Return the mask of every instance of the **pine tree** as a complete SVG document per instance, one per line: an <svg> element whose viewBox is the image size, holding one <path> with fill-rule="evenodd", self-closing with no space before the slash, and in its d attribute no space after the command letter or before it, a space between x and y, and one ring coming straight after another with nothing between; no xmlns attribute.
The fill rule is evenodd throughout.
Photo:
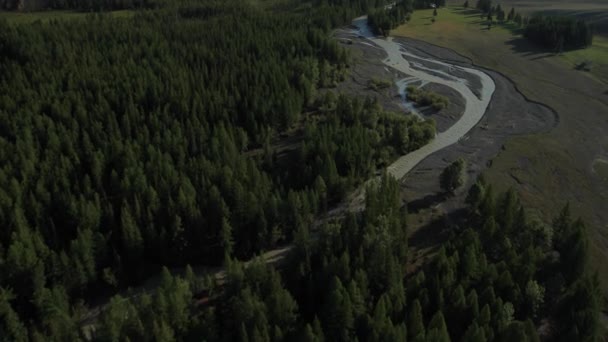
<svg viewBox="0 0 608 342"><path fill-rule="evenodd" d="M426 337L427 341L447 342L451 341L443 315L441 311L438 311L433 317L430 322L427 329L427 335Z"/></svg>
<svg viewBox="0 0 608 342"><path fill-rule="evenodd" d="M423 319L422 310L420 303L416 298L412 303L410 311L409 311L407 328L408 326L408 337L412 340L423 339L425 335L424 323Z"/></svg>
<svg viewBox="0 0 608 342"><path fill-rule="evenodd" d="M347 292L342 285L341 281L336 277L334 277L331 283L329 292L323 312L325 313L324 324L326 333L328 338L334 341L345 341L350 339L350 333L354 327L354 318L352 314L352 306Z"/></svg>
<svg viewBox="0 0 608 342"><path fill-rule="evenodd" d="M137 269L141 262L143 257L143 250L144 246L142 237L139 228L136 223L131 214L131 210L125 202L121 210L121 229L122 247L126 260L133 269Z"/></svg>
<svg viewBox="0 0 608 342"><path fill-rule="evenodd" d="M507 17L508 22L509 21L513 21L515 18L515 12L514 7L512 7Z"/></svg>
<svg viewBox="0 0 608 342"><path fill-rule="evenodd" d="M12 307L10 301L14 299L14 295L10 291L0 287L0 336L9 340L19 342L23 342L28 341L27 329L20 320L18 315Z"/></svg>
<svg viewBox="0 0 608 342"><path fill-rule="evenodd" d="M465 167L465 163L463 159L460 158L449 165L443 170L440 176L440 185L443 191L449 194L453 194L456 189L463 185L464 182L463 175Z"/></svg>

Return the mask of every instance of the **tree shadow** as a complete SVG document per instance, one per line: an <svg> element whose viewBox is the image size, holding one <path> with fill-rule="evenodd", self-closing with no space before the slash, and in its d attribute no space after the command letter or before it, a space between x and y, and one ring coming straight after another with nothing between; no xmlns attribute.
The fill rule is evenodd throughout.
<svg viewBox="0 0 608 342"><path fill-rule="evenodd" d="M435 219L426 225L420 228L411 234L408 241L409 245L414 247L419 250L434 247L438 247L450 237L450 232L455 229L460 229L467 217L467 208L459 208L441 217Z"/></svg>
<svg viewBox="0 0 608 342"><path fill-rule="evenodd" d="M407 203L408 212L417 213L422 209L426 209L443 202L446 198L446 194L442 193L437 193L433 194L430 194L422 198L417 199Z"/></svg>
<svg viewBox="0 0 608 342"><path fill-rule="evenodd" d="M510 47L513 52L520 54L524 57L529 57L530 60L537 60L549 57L556 55L554 52L544 48L542 48L530 42L525 38L521 37L517 37L506 42Z"/></svg>
<svg viewBox="0 0 608 342"><path fill-rule="evenodd" d="M454 9L454 12L465 15L474 15L479 16L480 14L480 12L478 10L469 8L456 8L458 9Z"/></svg>
<svg viewBox="0 0 608 342"><path fill-rule="evenodd" d="M441 217L432 221L426 225L418 229L409 236L408 242L409 246L415 247L416 249L421 250L431 247L439 245L446 240L448 234L445 234L446 228L446 217Z"/></svg>

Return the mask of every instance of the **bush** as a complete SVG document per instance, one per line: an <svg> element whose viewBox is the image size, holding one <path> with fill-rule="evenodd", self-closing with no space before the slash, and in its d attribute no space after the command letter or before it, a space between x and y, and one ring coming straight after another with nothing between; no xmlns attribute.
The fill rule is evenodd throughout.
<svg viewBox="0 0 608 342"><path fill-rule="evenodd" d="M370 89L376 90L389 88L392 86L392 82L389 80L372 78L368 83Z"/></svg>
<svg viewBox="0 0 608 342"><path fill-rule="evenodd" d="M420 106L430 106L436 110L440 110L445 109L449 105L449 101L447 97L437 94L433 92L421 90L414 86L407 86L407 99L414 102Z"/></svg>

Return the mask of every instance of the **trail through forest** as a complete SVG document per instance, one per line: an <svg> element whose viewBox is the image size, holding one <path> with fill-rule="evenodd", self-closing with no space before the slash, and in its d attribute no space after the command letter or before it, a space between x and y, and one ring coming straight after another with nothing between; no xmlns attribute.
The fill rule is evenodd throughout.
<svg viewBox="0 0 608 342"><path fill-rule="evenodd" d="M495 88L495 84L491 77L479 70L450 64L439 60L417 56L408 51L404 45L396 42L390 37L385 39L377 37L372 33L367 23L367 15L354 19L353 24L357 29L351 29L353 35L366 40L385 51L388 57L382 62L387 66L408 75L407 80L415 80L424 83L437 83L450 87L459 93L465 100L465 109L463 115L454 125L444 132L437 134L434 140L419 149L399 158L386 169L395 179L401 179L419 163L432 154L457 142L467 134L482 118L487 108ZM268 251L261 256L267 263L274 264L280 263L291 250L292 244ZM98 305L94 306L81 321L84 331L91 329L100 314L109 301L103 301ZM147 280L140 287L132 289L122 297L131 298L154 289L160 283L158 275ZM224 269L194 269L198 277L211 273L218 283L222 283L226 275ZM466 79L453 75L451 71L458 71L459 75L466 74L479 78L481 82L480 97L476 96L471 84ZM349 201L345 201L338 208L334 208L328 216L333 217L343 212ZM355 192L355 197L362 198L363 191L360 189ZM173 270L173 272L179 274L184 270ZM397 81L403 83L404 79Z"/></svg>

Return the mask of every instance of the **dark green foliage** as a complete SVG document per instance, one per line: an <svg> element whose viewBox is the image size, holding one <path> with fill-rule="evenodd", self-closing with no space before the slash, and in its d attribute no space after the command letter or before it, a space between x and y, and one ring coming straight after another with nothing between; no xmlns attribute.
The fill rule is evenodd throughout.
<svg viewBox="0 0 608 342"><path fill-rule="evenodd" d="M490 13L492 8L492 0L478 0L476 4L476 8L484 13Z"/></svg>
<svg viewBox="0 0 608 342"><path fill-rule="evenodd" d="M515 17L515 12L514 8L512 8L509 13L507 17L507 21L514 21Z"/></svg>
<svg viewBox="0 0 608 342"><path fill-rule="evenodd" d="M327 90L346 76L349 57L328 35L329 28L347 23L357 14L385 5L382 1L327 1L278 14L237 1L183 1L158 9L136 13L131 20L92 15L82 20L15 26L0 22L0 156L0 309L0 340L73 341L88 335L99 341L171 341L175 340L242 341L386 341L537 340L534 326L541 317L554 316L564 340L591 340L597 335L598 283L587 271L588 246L584 224L564 210L552 226L530 221L513 191L495 197L492 188L480 179L469 193L467 219L449 232L450 237L428 264L406 275L408 255L405 213L398 182L385 174L366 188L365 209L313 228L312 220L398 155L417 149L435 136L434 123L384 112L375 99L351 99ZM236 262L293 239L294 245L281 274L261 260ZM97 315L86 306L120 289L137 284L163 267L156 290L113 296ZM218 265L225 261L224 277L199 279L188 266L182 279L160 265ZM276 152L278 137L288 130L301 131L290 151ZM398 3L395 19L411 11L412 3ZM453 190L459 179L446 186Z"/></svg>
<svg viewBox="0 0 608 342"><path fill-rule="evenodd" d="M466 0L463 5L464 8L468 8L469 7L469 3L468 0Z"/></svg>
<svg viewBox="0 0 608 342"><path fill-rule="evenodd" d="M374 90L385 89L390 88L393 84L391 80L382 79L378 79L372 78L369 83L369 87Z"/></svg>
<svg viewBox="0 0 608 342"><path fill-rule="evenodd" d="M500 4L498 4L495 9L494 12L496 15L496 19L500 22L504 21L505 19L505 13Z"/></svg>
<svg viewBox="0 0 608 342"><path fill-rule="evenodd" d="M165 2L161 9L137 12L132 19L120 19L100 14L88 15L87 19L14 26L0 21L0 79L0 154L3 160L0 173L0 259L3 323L0 332L17 340L40 333L52 340L72 340L76 322L85 310L72 308L78 303L141 281L164 265L219 265L227 257L247 258L288 238L348 188L373 172L376 164L368 158L388 163L402 149L390 148L381 154L374 149L393 142L392 123L409 128L428 124L388 117L371 99L365 113L383 118L381 124L365 115L344 125L327 119L306 133L304 146L320 135L339 136L338 149L325 153L331 161L326 169L318 168L309 174L310 182L291 181L288 168L275 165L271 145L282 131L301 123L303 110L315 109L316 89L337 83L347 71L348 56L324 30L348 22L361 10L349 7L310 8L304 13L288 12L280 15L235 1ZM167 320L146 326L164 339L181 335L182 328ZM136 337L141 331L138 321L108 323L108 336L133 330ZM425 135L406 144L405 149L424 143ZM353 113L339 106L336 110L348 121ZM129 311L133 308L116 304L116 311ZM62 311L46 310L50 302ZM269 153L261 157L256 151L264 149ZM381 139L373 130L382 128ZM318 187L309 186L319 177ZM273 327L268 334L280 334Z"/></svg>
<svg viewBox="0 0 608 342"><path fill-rule="evenodd" d="M446 97L433 92L429 91L422 90L414 86L407 86L407 99L414 102L420 106L430 106L436 110L441 110L446 108L449 104L449 99ZM433 14L436 15L436 8Z"/></svg>
<svg viewBox="0 0 608 342"><path fill-rule="evenodd" d="M414 340L423 340L425 335L424 319L419 300L415 299L412 304L408 316L407 324L408 328L408 335L409 339Z"/></svg>
<svg viewBox="0 0 608 342"><path fill-rule="evenodd" d="M385 175L366 190L366 210L357 214L347 214L341 223L328 223L320 232L317 242L313 244L305 231L298 232L291 265L284 271L285 287L279 274L260 260L254 260L246 268L238 262L228 261L226 283L213 305L201 308L186 308L179 299L188 294L190 281L174 278L165 271L159 293L134 301L115 298L104 315L97 335L101 338L154 336L157 340L174 338L180 340L205 332L209 340L260 340L347 341L504 341L539 341L535 325L543 317L551 316L559 328L551 339L591 341L597 336L599 305L599 286L596 278L589 275L585 264L578 280L552 295L544 290L552 276L567 272L569 257L550 260L554 246L537 246L531 238L533 231L513 191L492 198L494 193L483 180L478 180L480 209L470 208L465 224L478 228L456 229L431 262L415 273L406 277L402 266L407 260L407 240L397 181ZM580 240L580 224L571 220L566 208L554 223L559 236ZM491 237L476 222L496 222ZM61 307L61 290L54 291L51 297ZM554 248L566 248L565 240L557 237ZM148 315L150 302L156 306L154 315ZM20 326L13 324L10 328L18 333ZM541 304L530 309L531 302ZM162 297L175 292L176 297Z"/></svg>
<svg viewBox="0 0 608 342"><path fill-rule="evenodd" d="M465 164L464 160L460 158L449 165L443 170L440 176L440 183L441 189L447 193L452 193L458 188L464 184L464 178Z"/></svg>
<svg viewBox="0 0 608 342"><path fill-rule="evenodd" d="M412 151L424 145L434 137L435 133L434 121L421 121L416 118L381 111L377 100L368 98L363 101L342 95L335 99L332 92L328 92L320 105L324 110L324 121L311 120L304 129L304 141L298 151L286 166L288 173L283 183L293 184L297 189L304 189L312 184L317 184L324 195L323 200L331 204L341 199L345 194L362 180L369 178L377 168L385 166L395 157Z"/></svg>
<svg viewBox="0 0 608 342"><path fill-rule="evenodd" d="M13 10L20 9L19 4L26 9L30 9L34 8L38 10L54 9L67 10L67 9L85 11L103 11L129 9L142 8L147 8L151 7L159 1L149 0L37 0L31 1L25 0L4 0L0 2L0 8L4 9Z"/></svg>
<svg viewBox="0 0 608 342"><path fill-rule="evenodd" d="M559 50L564 49L572 49L589 47L592 44L593 32L591 25L584 20L570 17L563 17L536 15L529 20L524 29L524 36L534 42L545 47Z"/></svg>
<svg viewBox="0 0 608 342"><path fill-rule="evenodd" d="M368 23L374 32L381 35L388 36L390 32L390 30L404 23L409 20L409 16L412 12L414 8L414 5L411 0L402 1L396 2L388 8L380 8L372 10L368 14Z"/></svg>

